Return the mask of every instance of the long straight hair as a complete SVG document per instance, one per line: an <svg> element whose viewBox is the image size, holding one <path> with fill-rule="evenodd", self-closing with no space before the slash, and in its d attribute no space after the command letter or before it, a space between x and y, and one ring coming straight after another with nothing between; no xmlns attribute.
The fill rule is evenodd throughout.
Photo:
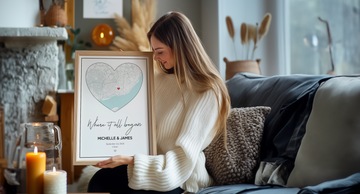
<svg viewBox="0 0 360 194"><path fill-rule="evenodd" d="M189 90L202 93L208 90L213 90L219 103L218 104L218 118L215 125L216 139L217 139L224 135L225 146L226 148L226 121L230 112L230 98L227 88L218 71L213 64L210 58L205 51L201 42L191 24L190 20L184 15L178 12L168 12L159 19L155 23L147 34L148 40L153 36L171 49L175 61L174 68L167 70L158 60L155 67L162 72L175 74L177 82L182 94L184 104L185 102L182 88L182 84L185 83Z"/></svg>

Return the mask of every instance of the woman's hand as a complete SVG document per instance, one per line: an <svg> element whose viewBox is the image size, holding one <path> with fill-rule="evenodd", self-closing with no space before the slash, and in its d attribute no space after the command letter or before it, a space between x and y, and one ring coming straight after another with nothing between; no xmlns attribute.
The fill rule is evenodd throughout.
<svg viewBox="0 0 360 194"><path fill-rule="evenodd" d="M134 162L134 157L129 156L117 155L116 155L107 160L102 161L95 165L93 165L94 167L105 168L113 168L121 165L132 164L133 166Z"/></svg>

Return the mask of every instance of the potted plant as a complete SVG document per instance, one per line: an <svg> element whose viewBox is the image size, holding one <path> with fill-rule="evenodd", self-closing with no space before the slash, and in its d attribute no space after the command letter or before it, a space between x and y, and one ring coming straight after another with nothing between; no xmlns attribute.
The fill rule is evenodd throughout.
<svg viewBox="0 0 360 194"><path fill-rule="evenodd" d="M93 45L89 42L84 43L83 39L78 42L76 41L78 36L80 32L80 28L79 28L75 30L70 26L66 25L68 26L64 26L69 29L72 34L74 35L72 43L71 40L69 33L68 36L67 43L70 47L71 45L71 58L74 59L75 57L75 51L78 50L85 50L87 46L88 47L91 48L92 46Z"/></svg>
<svg viewBox="0 0 360 194"><path fill-rule="evenodd" d="M266 35L269 29L271 21L271 14L267 13L264 17L259 28L257 23L254 25L243 23L241 25L240 32L241 44L245 46L245 56L243 60L229 61L225 56L224 61L226 64L226 80L232 78L236 73L243 72L248 72L257 74L261 74L259 65L261 60L260 59L254 60L254 54L258 44L262 38ZM229 34L232 39L234 43L235 53L236 53L235 41L234 40L235 34L232 20L230 16L226 16L226 23ZM251 40L253 43L253 47L250 51ZM251 51L251 58L249 56Z"/></svg>
<svg viewBox="0 0 360 194"><path fill-rule="evenodd" d="M77 42L77 38L80 32L80 28L79 28L75 30L70 26L64 26L69 29L72 34L74 35L73 40L71 43L70 35L68 35L67 43L70 47L71 45L71 62L66 64L65 70L66 76L66 88L69 90L73 90L74 88L74 69L75 51L78 50L85 50L87 46L88 47L92 47L92 44L89 42L85 42L85 44L83 40L81 40Z"/></svg>

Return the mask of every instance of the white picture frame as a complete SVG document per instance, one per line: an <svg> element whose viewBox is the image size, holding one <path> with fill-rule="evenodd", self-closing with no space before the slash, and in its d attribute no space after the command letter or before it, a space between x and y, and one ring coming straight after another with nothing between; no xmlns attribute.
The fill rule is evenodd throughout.
<svg viewBox="0 0 360 194"><path fill-rule="evenodd" d="M114 19L115 17L115 13L122 17L123 15L123 0L84 0L83 3L83 18L86 19Z"/></svg>
<svg viewBox="0 0 360 194"><path fill-rule="evenodd" d="M156 155L155 115L154 114L154 80L153 57L152 52L129 51L122 52L116 51L75 51L75 57L74 122L74 150L73 165L94 165L115 155L125 155L132 156L138 153L150 155Z"/></svg>

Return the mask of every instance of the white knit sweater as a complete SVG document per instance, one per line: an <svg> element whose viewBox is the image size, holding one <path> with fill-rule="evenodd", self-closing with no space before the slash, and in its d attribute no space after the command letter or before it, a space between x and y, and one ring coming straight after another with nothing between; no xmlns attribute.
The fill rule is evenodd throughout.
<svg viewBox="0 0 360 194"><path fill-rule="evenodd" d="M207 172L205 165L205 156L202 150L208 146L214 137L214 126L218 116L218 103L214 92L210 90L202 94L191 92L183 84L183 91L185 99L185 107L184 107L181 93L176 81L175 74L166 75L157 73L155 76L155 101L157 146L158 156L152 156L137 154L134 157L134 165L128 165L129 188L140 190L168 191L180 187L186 191L191 192L196 192L200 189L210 186L213 181Z"/></svg>

